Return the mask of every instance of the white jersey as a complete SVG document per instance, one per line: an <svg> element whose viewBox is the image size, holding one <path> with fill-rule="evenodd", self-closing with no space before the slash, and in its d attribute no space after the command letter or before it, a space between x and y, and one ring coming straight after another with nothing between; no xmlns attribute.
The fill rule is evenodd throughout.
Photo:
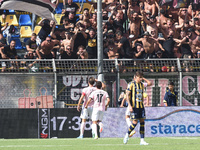
<svg viewBox="0 0 200 150"><path fill-rule="evenodd" d="M92 92L90 96L88 97L91 98L94 100L94 104L93 109L96 109L100 111L105 111L105 102L108 97L109 99L108 93L106 91L99 89L95 90L97 91Z"/></svg>
<svg viewBox="0 0 200 150"><path fill-rule="evenodd" d="M87 87L82 90L82 95L84 95L84 100L83 107L86 107L84 106L88 103L87 102L89 99L90 94L98 88L95 87ZM88 107L92 107L94 103L94 101L91 101L88 106Z"/></svg>

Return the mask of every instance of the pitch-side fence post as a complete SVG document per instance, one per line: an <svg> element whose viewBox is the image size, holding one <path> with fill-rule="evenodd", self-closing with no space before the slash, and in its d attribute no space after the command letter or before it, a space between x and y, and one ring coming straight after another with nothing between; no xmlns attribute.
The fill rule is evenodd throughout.
<svg viewBox="0 0 200 150"><path fill-rule="evenodd" d="M181 59L177 58L177 64L179 76L179 86L180 90L179 88L179 94L180 106L182 106L182 70L180 60Z"/></svg>

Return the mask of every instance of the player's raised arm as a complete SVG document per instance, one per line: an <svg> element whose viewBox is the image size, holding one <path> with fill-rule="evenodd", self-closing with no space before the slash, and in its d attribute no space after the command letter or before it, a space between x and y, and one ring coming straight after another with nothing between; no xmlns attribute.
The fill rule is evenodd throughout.
<svg viewBox="0 0 200 150"><path fill-rule="evenodd" d="M103 91L106 87L106 84L105 84L102 82L101 81L102 85L102 86ZM97 80L99 79L95 79L95 82L99 81Z"/></svg>
<svg viewBox="0 0 200 150"><path fill-rule="evenodd" d="M147 84L147 86L151 86L152 84L152 82L147 79L143 77L143 79Z"/></svg>

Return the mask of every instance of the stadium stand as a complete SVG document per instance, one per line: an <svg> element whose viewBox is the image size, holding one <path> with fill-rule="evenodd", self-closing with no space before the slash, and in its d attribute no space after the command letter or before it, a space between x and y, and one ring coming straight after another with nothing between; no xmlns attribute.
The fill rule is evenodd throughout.
<svg viewBox="0 0 200 150"><path fill-rule="evenodd" d="M34 27L34 33L38 34L40 30L42 27L37 25L37 26Z"/></svg>
<svg viewBox="0 0 200 150"><path fill-rule="evenodd" d="M21 26L20 29L20 37L23 38L27 38L31 37L32 33L31 27L29 26Z"/></svg>
<svg viewBox="0 0 200 150"><path fill-rule="evenodd" d="M6 18L5 22L8 22L9 24L10 25L19 26L19 25L16 15L12 14L14 15L7 15Z"/></svg>
<svg viewBox="0 0 200 150"><path fill-rule="evenodd" d="M30 16L27 14L23 14L19 16L19 25L22 26L31 26L32 24Z"/></svg>

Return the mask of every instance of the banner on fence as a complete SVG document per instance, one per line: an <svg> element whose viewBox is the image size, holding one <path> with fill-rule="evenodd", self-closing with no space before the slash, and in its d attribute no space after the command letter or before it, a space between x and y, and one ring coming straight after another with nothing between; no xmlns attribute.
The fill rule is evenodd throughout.
<svg viewBox="0 0 200 150"><path fill-rule="evenodd" d="M198 118L200 118L200 107L198 106L194 106L190 107L147 107L146 110L146 115L147 117L145 125L145 137L162 137L183 136L199 136L200 132L200 122ZM125 118L125 112L126 108L109 108L104 115L103 123L104 125L104 130L101 134L101 137L120 137L120 138L124 137L128 129ZM137 133L133 136L135 137L140 137L139 130L140 125L139 122L135 129Z"/></svg>

